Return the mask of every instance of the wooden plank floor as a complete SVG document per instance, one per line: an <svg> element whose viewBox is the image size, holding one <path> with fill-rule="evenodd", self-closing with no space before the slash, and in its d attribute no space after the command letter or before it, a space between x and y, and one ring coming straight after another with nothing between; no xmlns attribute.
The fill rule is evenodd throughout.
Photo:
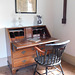
<svg viewBox="0 0 75 75"><path fill-rule="evenodd" d="M75 66L73 66L64 61L62 61L62 65L63 69L65 75L75 75ZM33 75L34 69L34 67L32 65L31 67L25 68L22 69L17 72L17 75ZM11 75L11 73L8 67L9 66L4 66L6 67L0 67L0 75ZM38 66L38 71L42 72L41 73L45 71L44 68L45 67ZM49 75L53 75L58 73L58 71L52 71L55 73L53 74L50 73ZM38 75L37 73L36 75Z"/></svg>

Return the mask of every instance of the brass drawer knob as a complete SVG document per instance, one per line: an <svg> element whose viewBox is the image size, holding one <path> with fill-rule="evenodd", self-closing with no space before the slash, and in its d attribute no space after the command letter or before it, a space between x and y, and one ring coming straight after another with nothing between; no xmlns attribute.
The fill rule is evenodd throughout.
<svg viewBox="0 0 75 75"><path fill-rule="evenodd" d="M21 61L24 63L27 61L25 60Z"/></svg>
<svg viewBox="0 0 75 75"><path fill-rule="evenodd" d="M25 54L26 51L23 51L20 53Z"/></svg>

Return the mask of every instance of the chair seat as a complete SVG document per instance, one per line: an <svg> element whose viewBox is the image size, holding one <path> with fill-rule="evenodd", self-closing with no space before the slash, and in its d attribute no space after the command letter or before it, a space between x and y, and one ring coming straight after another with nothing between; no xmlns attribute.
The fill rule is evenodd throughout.
<svg viewBox="0 0 75 75"><path fill-rule="evenodd" d="M56 58L58 57L57 56L53 54L49 55L51 56L48 55L46 56L46 60L44 60L45 58L44 56L39 56L39 60L37 56L35 59L35 61L39 64L45 66L55 66L60 64L61 62L61 60Z"/></svg>

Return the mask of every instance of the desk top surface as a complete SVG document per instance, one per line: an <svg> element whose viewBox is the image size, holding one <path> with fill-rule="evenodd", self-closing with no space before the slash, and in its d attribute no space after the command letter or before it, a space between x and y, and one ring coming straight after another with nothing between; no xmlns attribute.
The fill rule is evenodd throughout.
<svg viewBox="0 0 75 75"><path fill-rule="evenodd" d="M14 43L13 41L13 45L14 45L16 49L20 49L30 47L41 45L53 42L60 41L57 39L52 37L50 38L41 38L39 42L30 41L30 40L26 39L16 40Z"/></svg>

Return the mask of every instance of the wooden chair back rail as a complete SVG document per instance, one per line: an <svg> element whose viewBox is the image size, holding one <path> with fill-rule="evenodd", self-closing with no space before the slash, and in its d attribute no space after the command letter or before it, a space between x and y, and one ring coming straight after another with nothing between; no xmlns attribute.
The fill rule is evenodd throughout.
<svg viewBox="0 0 75 75"><path fill-rule="evenodd" d="M37 56L36 58L37 60L38 61L43 64L48 64L46 65L57 63L61 60L62 53L64 52L66 45L67 44L56 45L52 46L54 45L50 46L49 44L47 45L45 45L45 51L42 50L37 47L35 47ZM50 49L50 50L49 51L49 49Z"/></svg>

